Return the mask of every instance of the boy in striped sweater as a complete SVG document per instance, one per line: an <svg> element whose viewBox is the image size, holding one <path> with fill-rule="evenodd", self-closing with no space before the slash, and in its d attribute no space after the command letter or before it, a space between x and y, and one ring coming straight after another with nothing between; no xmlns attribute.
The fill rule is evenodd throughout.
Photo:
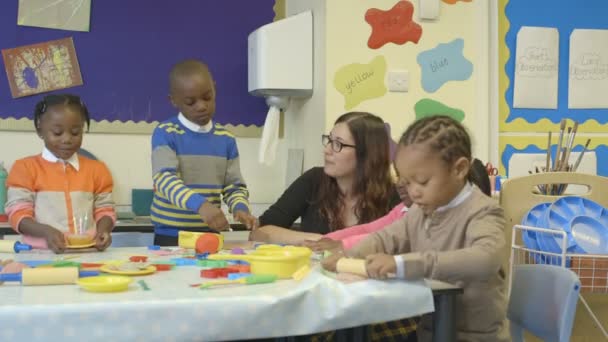
<svg viewBox="0 0 608 342"><path fill-rule="evenodd" d="M159 124L153 132L152 141L152 167L155 193L151 209L151 217L155 227L155 244L166 246L177 246L179 230L214 232L229 229L229 224L220 208L222 197L235 219L251 229L257 225L257 219L250 214L247 189L240 171L239 156L234 136L221 125L212 121L215 110L215 85L211 74L206 65L198 60L185 60L174 66L170 73L170 101L179 111L178 115Z"/></svg>

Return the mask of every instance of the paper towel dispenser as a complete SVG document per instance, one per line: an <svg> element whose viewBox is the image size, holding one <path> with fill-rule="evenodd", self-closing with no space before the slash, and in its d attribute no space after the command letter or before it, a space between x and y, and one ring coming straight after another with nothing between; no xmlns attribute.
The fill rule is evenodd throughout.
<svg viewBox="0 0 608 342"><path fill-rule="evenodd" d="M248 38L248 90L252 95L265 97L270 96L293 97L306 97L311 96L313 87L313 23L312 12L306 11L263 26L251 33Z"/></svg>

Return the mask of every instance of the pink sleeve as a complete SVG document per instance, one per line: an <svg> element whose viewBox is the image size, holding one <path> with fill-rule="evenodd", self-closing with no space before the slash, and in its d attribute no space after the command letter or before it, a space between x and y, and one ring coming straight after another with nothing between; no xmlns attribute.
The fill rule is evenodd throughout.
<svg viewBox="0 0 608 342"><path fill-rule="evenodd" d="M380 230L394 221L404 216L403 210L404 206L401 202L400 204L396 206L386 215L374 221L364 224L354 226L336 231L325 235L325 236L334 240L343 240L352 236L365 235Z"/></svg>
<svg viewBox="0 0 608 342"><path fill-rule="evenodd" d="M351 248L359 242L369 235L369 234L365 233L367 234L362 234L354 235L347 237L341 240L342 242L343 248L346 250Z"/></svg>

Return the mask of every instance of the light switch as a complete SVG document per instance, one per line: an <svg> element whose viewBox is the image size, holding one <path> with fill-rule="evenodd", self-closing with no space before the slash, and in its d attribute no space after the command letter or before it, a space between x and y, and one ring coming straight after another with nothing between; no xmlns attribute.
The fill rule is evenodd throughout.
<svg viewBox="0 0 608 342"><path fill-rule="evenodd" d="M438 18L439 16L440 4L440 0L419 0L419 6L418 11L420 19L426 19L433 20Z"/></svg>
<svg viewBox="0 0 608 342"><path fill-rule="evenodd" d="M387 80L388 86L389 91L394 92L407 92L409 87L409 71L403 70L394 70L388 72Z"/></svg>

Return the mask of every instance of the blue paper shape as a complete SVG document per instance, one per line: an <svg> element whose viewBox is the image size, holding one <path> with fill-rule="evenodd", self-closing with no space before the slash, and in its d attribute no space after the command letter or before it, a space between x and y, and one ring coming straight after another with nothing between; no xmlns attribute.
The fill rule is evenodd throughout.
<svg viewBox="0 0 608 342"><path fill-rule="evenodd" d="M425 91L432 93L436 91L449 81L460 81L467 80L471 75L473 71L473 64L463 56L464 40L459 38L447 43L443 43L432 49L420 53L416 59L421 68L422 80L422 86Z"/></svg>

